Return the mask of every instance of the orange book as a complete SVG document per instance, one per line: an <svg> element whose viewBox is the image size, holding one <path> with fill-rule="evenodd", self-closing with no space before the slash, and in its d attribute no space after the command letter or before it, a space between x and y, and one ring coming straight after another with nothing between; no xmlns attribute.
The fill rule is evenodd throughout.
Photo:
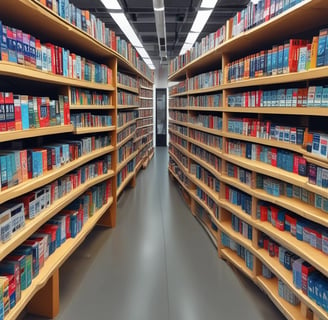
<svg viewBox="0 0 328 320"><path fill-rule="evenodd" d="M318 42L319 38L318 36L314 36L312 40L311 50L310 63L310 68L316 68L317 60Z"/></svg>

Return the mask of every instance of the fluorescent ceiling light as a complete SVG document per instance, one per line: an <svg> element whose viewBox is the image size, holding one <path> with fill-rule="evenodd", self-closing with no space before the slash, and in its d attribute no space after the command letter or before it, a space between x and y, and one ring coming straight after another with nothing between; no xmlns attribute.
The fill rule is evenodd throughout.
<svg viewBox="0 0 328 320"><path fill-rule="evenodd" d="M199 32L189 32L185 41L186 44L191 44L192 46L197 39L199 35Z"/></svg>
<svg viewBox="0 0 328 320"><path fill-rule="evenodd" d="M107 9L114 10L122 10L121 6L120 5L117 0L101 0L101 1Z"/></svg>
<svg viewBox="0 0 328 320"><path fill-rule="evenodd" d="M180 53L178 54L180 55L185 54L189 49L190 51L190 49L192 46L192 44L187 44L185 43L181 49Z"/></svg>
<svg viewBox="0 0 328 320"><path fill-rule="evenodd" d="M154 11L164 11L164 7L156 8L154 6Z"/></svg>
<svg viewBox="0 0 328 320"><path fill-rule="evenodd" d="M127 19L124 13L117 13L111 12L110 14L113 19L120 28L125 35L129 40L134 47L142 47L142 44L136 34L134 30Z"/></svg>
<svg viewBox="0 0 328 320"><path fill-rule="evenodd" d="M136 49L141 57L143 58L147 58L151 59L150 58L146 50L142 47L137 47Z"/></svg>
<svg viewBox="0 0 328 320"><path fill-rule="evenodd" d="M217 0L203 0L200 6L202 8L212 8L212 9L216 6Z"/></svg>
<svg viewBox="0 0 328 320"><path fill-rule="evenodd" d="M212 12L212 10L199 10L197 13L196 17L191 28L191 31L194 32L200 32L202 31L210 16Z"/></svg>

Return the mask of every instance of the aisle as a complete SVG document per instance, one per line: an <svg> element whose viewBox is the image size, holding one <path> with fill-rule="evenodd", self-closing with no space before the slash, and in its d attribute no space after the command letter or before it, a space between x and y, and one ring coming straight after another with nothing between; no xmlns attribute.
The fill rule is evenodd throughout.
<svg viewBox="0 0 328 320"><path fill-rule="evenodd" d="M217 251L200 225L192 216L177 190L176 184L169 180L167 168L168 160L167 148L157 148L154 158L147 169L139 173L137 180L137 188L125 191L118 202L117 226L114 230L97 229L92 234L61 270L61 311L58 320L78 319L83 320L97 319L130 320L205 320L232 319L252 320L269 319L284 319L271 302L249 281L236 273L224 262L217 257Z"/></svg>

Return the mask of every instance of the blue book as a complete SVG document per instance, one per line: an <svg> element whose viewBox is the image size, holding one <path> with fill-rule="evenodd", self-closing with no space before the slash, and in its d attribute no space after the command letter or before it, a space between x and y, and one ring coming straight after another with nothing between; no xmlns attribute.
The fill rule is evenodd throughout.
<svg viewBox="0 0 328 320"><path fill-rule="evenodd" d="M2 25L2 29L1 46L1 60L6 61L8 61L8 53L7 36L7 27L4 25Z"/></svg>
<svg viewBox="0 0 328 320"><path fill-rule="evenodd" d="M323 86L316 86L315 89L315 95L314 102L314 106L319 107L321 106L322 102L322 96Z"/></svg>
<svg viewBox="0 0 328 320"><path fill-rule="evenodd" d="M278 72L278 48L277 46L273 46L272 51L271 60L271 64L272 66L271 71L272 75L276 75Z"/></svg>
<svg viewBox="0 0 328 320"><path fill-rule="evenodd" d="M43 174L43 165L42 167L43 162L42 157L42 153L39 151L33 151L32 154L32 177L34 178L39 176Z"/></svg>
<svg viewBox="0 0 328 320"><path fill-rule="evenodd" d="M322 92L321 103L321 107L328 107L328 88L326 85L324 88L323 86Z"/></svg>
<svg viewBox="0 0 328 320"><path fill-rule="evenodd" d="M277 66L277 74L281 74L283 73L284 59L284 47L283 45L279 45L278 49Z"/></svg>
<svg viewBox="0 0 328 320"><path fill-rule="evenodd" d="M1 179L1 189L4 190L8 188L8 178L7 163L7 159L6 155L0 155L0 161Z"/></svg>
<svg viewBox="0 0 328 320"><path fill-rule="evenodd" d="M325 64L326 46L326 41L328 33L328 29L322 29L319 34L318 45L317 58L317 62L316 66L319 67L324 66Z"/></svg>
<svg viewBox="0 0 328 320"><path fill-rule="evenodd" d="M16 42L16 29L9 27L7 27L7 38L8 56L8 61L15 63L17 63L17 59Z"/></svg>

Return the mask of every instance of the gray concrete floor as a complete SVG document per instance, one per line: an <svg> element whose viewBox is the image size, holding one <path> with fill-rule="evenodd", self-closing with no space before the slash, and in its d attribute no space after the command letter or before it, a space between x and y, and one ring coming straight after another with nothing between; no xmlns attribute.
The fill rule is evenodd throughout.
<svg viewBox="0 0 328 320"><path fill-rule="evenodd" d="M272 320L284 318L271 302L253 283L231 268L217 257L217 251L201 226L191 214L178 191L177 185L168 178L168 157L166 148L157 148L154 158L147 169L139 173L136 188L126 190L118 201L117 224L115 229L96 228L81 246L63 266L60 273L60 313L56 320L78 319L83 320L97 319L130 320L211 320L230 319L257 320L268 319ZM41 318L33 316L27 316L23 319L36 320Z"/></svg>

